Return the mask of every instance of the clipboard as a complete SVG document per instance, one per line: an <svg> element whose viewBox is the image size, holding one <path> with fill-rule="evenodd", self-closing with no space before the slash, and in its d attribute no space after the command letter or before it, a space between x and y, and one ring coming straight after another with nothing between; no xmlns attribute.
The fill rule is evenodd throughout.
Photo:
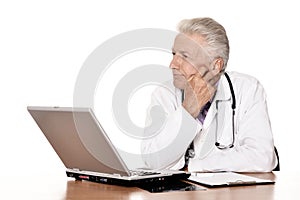
<svg viewBox="0 0 300 200"><path fill-rule="evenodd" d="M273 184L276 182L271 180L265 179L257 178L250 176L233 172L217 172L215 173L192 173L188 180L194 183L203 185L209 187L218 187L237 186L254 185L269 184Z"/></svg>

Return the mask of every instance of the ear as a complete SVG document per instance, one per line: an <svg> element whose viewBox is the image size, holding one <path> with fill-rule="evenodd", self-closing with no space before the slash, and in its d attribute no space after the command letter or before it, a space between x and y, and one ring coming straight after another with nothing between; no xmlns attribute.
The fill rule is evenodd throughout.
<svg viewBox="0 0 300 200"><path fill-rule="evenodd" d="M218 69L219 73L223 68L224 62L222 58L218 58L218 60L217 58L214 64L214 69Z"/></svg>

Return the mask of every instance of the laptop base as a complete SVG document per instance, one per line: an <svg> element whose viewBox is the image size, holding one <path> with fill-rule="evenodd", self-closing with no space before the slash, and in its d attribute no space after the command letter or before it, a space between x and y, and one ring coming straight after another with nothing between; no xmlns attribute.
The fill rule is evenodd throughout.
<svg viewBox="0 0 300 200"><path fill-rule="evenodd" d="M183 173L173 174L169 176L159 177L144 178L142 179L128 180L120 179L109 177L104 177L93 175L88 175L74 172L66 171L67 176L73 178L77 180L85 180L100 183L116 185L131 187L138 187L141 185L157 185L166 184L175 181L181 180L185 180L191 175L188 173Z"/></svg>

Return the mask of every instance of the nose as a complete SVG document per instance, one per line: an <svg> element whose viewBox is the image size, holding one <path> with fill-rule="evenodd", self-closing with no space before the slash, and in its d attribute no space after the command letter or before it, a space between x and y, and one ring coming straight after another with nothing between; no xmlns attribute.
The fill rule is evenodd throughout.
<svg viewBox="0 0 300 200"><path fill-rule="evenodd" d="M169 67L172 69L180 69L182 62L182 58L180 56L176 55L174 55Z"/></svg>

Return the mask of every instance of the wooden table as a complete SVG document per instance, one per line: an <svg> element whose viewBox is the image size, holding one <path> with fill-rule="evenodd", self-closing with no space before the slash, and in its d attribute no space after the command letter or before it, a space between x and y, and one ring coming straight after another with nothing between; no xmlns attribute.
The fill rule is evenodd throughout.
<svg viewBox="0 0 300 200"><path fill-rule="evenodd" d="M168 199L172 200L193 199L202 200L200 199L211 200L230 200L241 199L245 200L249 199L254 200L260 199L267 200L280 199L278 200L288 199L286 200L300 199L298 192L300 193L300 172L291 173L293 172L275 172L273 173L247 174L256 177L269 179L277 181L274 185L241 186L217 188L212 189L208 188L202 191L175 191L164 193L151 193L135 187L126 187L102 184L85 181L78 181L68 178L63 175L58 177L54 176L51 176L47 178L40 176L2 176L0 190L1 199L33 199L44 200L42 199L61 200L66 199L70 200L77 199L75 200L98 199L117 199L132 200L155 199Z"/></svg>

